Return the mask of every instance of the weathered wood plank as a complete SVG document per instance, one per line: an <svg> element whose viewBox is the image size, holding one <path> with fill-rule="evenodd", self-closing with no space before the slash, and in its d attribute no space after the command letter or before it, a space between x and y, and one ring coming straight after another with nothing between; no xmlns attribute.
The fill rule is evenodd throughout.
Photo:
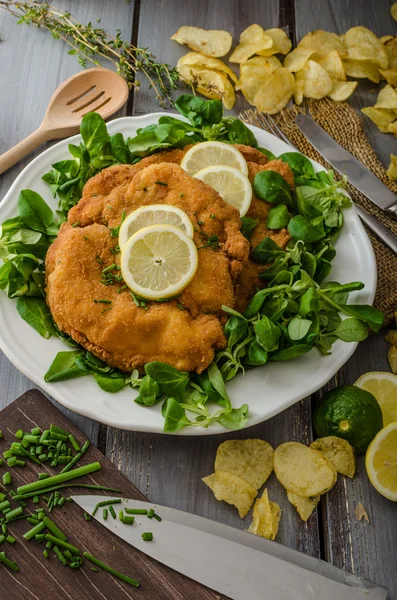
<svg viewBox="0 0 397 600"><path fill-rule="evenodd" d="M14 545L1 546L10 559L16 561L20 569L17 574L0 565L1 592L0 597L9 600L52 598L59 600L70 600L77 598L96 600L112 600L117 597L132 599L138 596L143 600L181 600L191 598L197 600L220 600L224 597L151 559L108 531L94 520L85 521L81 507L74 503L67 503L61 508L57 507L50 516L57 525L82 552L87 551L105 563L138 580L141 585L138 591L133 587L101 570L93 573L90 562L85 561L81 569L65 569L51 550L47 560L42 556L43 546L31 541L26 542L21 536L30 528L24 520L9 525L10 531L17 541ZM5 436L0 442L0 449L2 454L15 439L13 434L20 428L26 431L37 425L43 430L54 424L72 433L81 445L84 441L83 436L38 390L31 390L0 413L0 426ZM97 461L101 462L101 470L87 476L79 482L110 487L121 490L123 497L141 500L146 498L92 445L80 463L85 464ZM38 472L45 470L52 474L54 470L45 465L38 466L28 460L24 468L15 467L10 469L13 479L12 488L37 480ZM91 494L92 490L73 488L67 488L61 492L67 497L73 494ZM34 504L28 499L26 512L33 512ZM136 536L142 535L138 525L134 524ZM45 580L45 593L41 591ZM38 506L45 508L41 501Z"/></svg>
<svg viewBox="0 0 397 600"><path fill-rule="evenodd" d="M396 520L397 506L379 495L370 484L365 471L364 460L361 456L358 460L358 473L353 481L341 477L333 490L325 496L322 506L322 516L324 547L324 558L340 567L374 580L388 587L390 600L397 598L397 584L395 574L391 566L395 557ZM397 28L389 13L390 4L385 0L375 2L367 0L358 3L351 0L339 0L335 2L322 1L321 6L308 0L295 0L296 33L298 41L308 32L318 28L342 34L352 26L363 25L375 32L378 36L397 33ZM356 352L324 389L329 389L337 385L352 384L363 372L390 370L387 360L387 348L383 332L360 344ZM394 137L380 133L373 123L363 116L365 129L373 147L384 165L388 164L389 154L396 151L396 142ZM349 101L358 110L362 107L374 104L380 87L365 80L360 80L358 88ZM354 510L360 501L368 511L370 523L356 521Z"/></svg>
<svg viewBox="0 0 397 600"><path fill-rule="evenodd" d="M75 57L68 54L68 47L60 40L54 40L48 31L40 30L33 26L17 25L17 19L0 9L0 46L2 66L1 77L2 87L0 117L0 154L9 149L39 126L43 117L50 97L60 83L82 69ZM58 7L69 11L83 23L90 21L95 22L100 18L102 26L110 33L115 34L117 29L121 30L124 38L129 40L132 29L133 3L128 4L123 0L116 0L110 3L105 0L98 0L94 3L82 3L77 0L64 0L57 3ZM31 382L12 366L6 357L0 351L0 379L2 383L2 391L0 397L0 407L5 406L32 386ZM0 199L2 199L16 177L31 160L51 144L43 146L0 177ZM93 441L97 439L98 424L91 420L71 413L62 409L84 432ZM125 115L125 108L116 116Z"/></svg>
<svg viewBox="0 0 397 600"><path fill-rule="evenodd" d="M216 449L221 442L227 439L256 438L265 439L275 447L282 442L293 440L310 443L311 439L311 406L309 400L304 400L283 413L264 423L240 432L234 432L224 435L197 437L162 436L121 431L109 428L106 454L119 469L153 502L165 504L243 529L249 526L251 515L242 520L235 509L225 503L217 501L210 490L201 482L201 478L213 472ZM267 483L270 499L279 503L283 511L277 541L283 544L315 556L320 556L317 514L313 515L307 524L304 524L288 501L285 493L273 474Z"/></svg>
<svg viewBox="0 0 397 600"><path fill-rule="evenodd" d="M264 2L251 0L244 2L237 0L231 0L227 2L220 0L189 2L185 0L145 0L140 7L138 38L138 44L149 48L159 61L165 62L171 65L175 65L179 58L191 50L186 46L182 46L169 39L182 25L192 25L209 29L223 29L229 31L233 37L233 45L237 44L241 32L249 25L256 22L266 28L278 26L279 0L268 0ZM141 114L158 111L159 107L153 93L144 80L139 91L134 95L133 114ZM247 108L246 103L240 98L233 109L233 113L238 114L242 109ZM230 65L238 73L237 65Z"/></svg>

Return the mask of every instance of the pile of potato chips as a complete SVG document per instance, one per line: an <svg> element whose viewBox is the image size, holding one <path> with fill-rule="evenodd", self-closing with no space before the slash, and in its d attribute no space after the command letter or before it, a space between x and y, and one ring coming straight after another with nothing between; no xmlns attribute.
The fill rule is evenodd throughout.
<svg viewBox="0 0 397 600"><path fill-rule="evenodd" d="M388 354L388 358L391 370L395 374L397 374L397 329L393 330L393 329L388 331L385 338L386 342L391 345ZM395 323L397 328L397 312L395 312ZM395 160L397 157L391 155ZM397 163L396 168L397 170Z"/></svg>
<svg viewBox="0 0 397 600"><path fill-rule="evenodd" d="M181 79L209 98L222 98L226 109L232 108L235 102L235 90L240 90L250 104L269 114L274 114L282 110L293 97L296 104L301 104L304 98L320 99L327 96L336 101L346 100L357 87L358 81L348 81L346 77L366 78L377 84L382 79L386 79L390 87L397 85L397 38L386 36L380 39L367 28L359 26L351 28L343 35L317 30L305 35L296 48L291 51L292 44L285 32L276 28L266 30L254 23L241 33L239 44L232 51L229 61L240 65L240 75L239 79L220 58L230 51L232 39L227 31L207 31L194 27L182 27L170 38L195 50L178 60L177 68ZM391 102L391 93L386 107L374 105L377 110L367 115L381 123L384 131L397 132L395 107L388 107ZM275 55L285 55L283 65ZM379 109L389 110L386 114L378 113Z"/></svg>
<svg viewBox="0 0 397 600"><path fill-rule="evenodd" d="M289 502L295 507L302 520L307 521L320 500L320 496L330 490L336 483L338 473L353 478L355 473L355 455L352 447L346 440L333 436L316 439L309 447L296 442L283 443L274 451L270 444L261 439L231 440L224 442L218 447L215 463L215 472L202 480L211 489L218 500L222 500L236 507L242 519L248 514L260 489L274 470L277 478L286 491ZM264 489L262 496L255 501L249 532L274 540L277 534L281 513L280 505L269 500L267 489Z"/></svg>

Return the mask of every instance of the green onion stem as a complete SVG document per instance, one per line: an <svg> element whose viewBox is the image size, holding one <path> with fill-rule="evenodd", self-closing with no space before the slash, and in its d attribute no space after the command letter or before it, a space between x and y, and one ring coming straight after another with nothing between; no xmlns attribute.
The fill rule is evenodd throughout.
<svg viewBox="0 0 397 600"><path fill-rule="evenodd" d="M101 561L92 555L84 551L83 556L85 558L101 569L129 584L136 588L140 586L140 583L136 580L129 577L119 572L105 564Z"/></svg>
<svg viewBox="0 0 397 600"><path fill-rule="evenodd" d="M13 571L15 572L19 570L19 568L17 564L6 557L5 552L0 552L0 563L7 567Z"/></svg>
<svg viewBox="0 0 397 600"><path fill-rule="evenodd" d="M80 550L76 547L69 543L51 534L46 534L45 537L46 540L52 542L57 546L58 546L67 550L71 553L75 555L79 555L80 554Z"/></svg>
<svg viewBox="0 0 397 600"><path fill-rule="evenodd" d="M23 535L24 539L28 541L36 536L35 535L41 532L46 526L44 521L42 521L36 525Z"/></svg>
<svg viewBox="0 0 397 600"><path fill-rule="evenodd" d="M67 488L73 488L78 487L86 489L91 489L99 491L105 491L113 493L121 493L123 491L112 488L90 484L83 484L78 483L74 484L63 484L44 489L38 492L35 491L27 493L22 494L18 494L14 496L14 500L18 501L22 499L23 500L29 498L33 496L46 494L55 490Z"/></svg>
<svg viewBox="0 0 397 600"><path fill-rule="evenodd" d="M68 538L67 537L57 526L52 520L47 517L45 517L42 522L44 525L52 535L61 540L67 542Z"/></svg>
<svg viewBox="0 0 397 600"><path fill-rule="evenodd" d="M17 493L22 494L29 493L33 491L38 492L36 491L42 490L50 485L60 484L71 480L97 471L101 469L101 464L98 462L94 462L87 465L75 469L67 473L63 473L50 477L45 480L39 480L32 483L21 486L17 488Z"/></svg>

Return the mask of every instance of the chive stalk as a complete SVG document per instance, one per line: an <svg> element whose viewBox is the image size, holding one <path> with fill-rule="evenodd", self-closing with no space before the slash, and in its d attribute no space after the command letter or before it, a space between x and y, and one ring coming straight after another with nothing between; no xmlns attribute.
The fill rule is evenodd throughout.
<svg viewBox="0 0 397 600"><path fill-rule="evenodd" d="M92 516L96 516L95 515L97 511L100 507L108 506L113 504L117 504L121 503L121 499L111 499L109 500L98 502L94 509Z"/></svg>
<svg viewBox="0 0 397 600"><path fill-rule="evenodd" d="M51 542L57 546L66 549L71 553L75 555L79 555L80 554L80 550L76 547L69 543L51 534L46 534L45 537L46 540Z"/></svg>
<svg viewBox="0 0 397 600"><path fill-rule="evenodd" d="M32 483L21 486L17 488L17 494L22 494L29 493L33 491L37 492L51 485L57 485L86 475L97 471L101 469L101 464L98 462L94 462L82 467L79 467L67 473L63 473L50 477L45 480L39 480Z"/></svg>
<svg viewBox="0 0 397 600"><path fill-rule="evenodd" d="M41 532L46 526L44 522L45 521L41 521L31 529L23 535L24 539L28 541L35 537L35 535Z"/></svg>
<svg viewBox="0 0 397 600"><path fill-rule="evenodd" d="M107 572L117 578L137 588L140 586L140 583L136 580L129 577L117 571L104 563L92 555L85 551L82 556L91 562L99 568Z"/></svg>
<svg viewBox="0 0 397 600"><path fill-rule="evenodd" d="M47 517L45 517L42 522L44 523L44 525L52 535L61 540L66 542L68 539L66 535L62 532L52 520Z"/></svg>
<svg viewBox="0 0 397 600"><path fill-rule="evenodd" d="M144 532L143 534L142 532L142 537L143 541L152 541L153 539L153 533L151 532Z"/></svg>
<svg viewBox="0 0 397 600"><path fill-rule="evenodd" d="M12 571L16 572L20 569L19 568L17 564L6 557L5 552L0 552L0 563L12 570Z"/></svg>
<svg viewBox="0 0 397 600"><path fill-rule="evenodd" d="M2 481L3 485L7 486L10 485L11 485L12 481L11 473L7 472L3 474Z"/></svg>

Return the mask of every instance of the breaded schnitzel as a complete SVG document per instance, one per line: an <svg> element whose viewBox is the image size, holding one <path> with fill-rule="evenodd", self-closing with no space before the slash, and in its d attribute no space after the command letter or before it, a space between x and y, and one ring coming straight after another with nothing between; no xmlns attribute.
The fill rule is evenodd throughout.
<svg viewBox="0 0 397 600"><path fill-rule="evenodd" d="M233 306L235 302L234 282L248 256L249 244L240 231L240 219L237 209L225 203L216 191L199 180L191 177L178 165L169 163L156 163L137 171L127 183L114 188L107 196L100 212L92 201L88 204L83 200L73 210L81 224L73 227L68 223L63 224L57 238L48 251L46 262L47 301L57 326L82 345L113 366L128 371L154 360L166 362L181 370L201 372L212 362L215 350L226 345L222 324L223 317L222 304ZM141 205L163 203L177 206L186 212L194 225L194 240L199 250L199 266L194 278L177 299L161 303L150 302L146 310L135 305L129 290L119 291L122 284L105 286L101 281L102 269L119 262L119 255L114 253L118 237L112 237L112 229L120 224L123 212L128 213ZM103 172L105 191L108 179L107 173ZM102 304L99 300L107 300L112 304ZM120 173L129 169L118 169ZM119 274L115 266L113 273Z"/></svg>
<svg viewBox="0 0 397 600"><path fill-rule="evenodd" d="M58 237L50 248L46 259L47 301L57 326L96 355L115 367L128 371L154 360L166 362L181 370L202 372L211 362L216 350L227 345L223 330L225 318L221 305L235 306L242 311L256 290L264 285L258 274L265 268L248 259L249 243L241 234L238 211L224 202L217 192L199 180L192 178L178 166L189 147L154 154L133 165L118 165L105 169L86 183L81 201L69 211L68 224L63 224ZM112 272L118 275L117 230L124 216L141 206L159 203L171 204L184 210L194 224L194 242L199 249L199 266L194 278L177 299L161 303L149 302L146 310L134 303L129 290L120 289L122 284L105 286L101 281L102 270L113 264L117 265ZM252 235L253 247L265 236L271 237L283 247L289 240L287 230L268 230L265 224L270 205L254 196L247 216L260 220ZM248 162L250 181L260 169L275 169L293 186L293 176L288 166L280 161L268 161L265 155L251 147L236 145ZM103 299L112 301L108 306L96 301Z"/></svg>

